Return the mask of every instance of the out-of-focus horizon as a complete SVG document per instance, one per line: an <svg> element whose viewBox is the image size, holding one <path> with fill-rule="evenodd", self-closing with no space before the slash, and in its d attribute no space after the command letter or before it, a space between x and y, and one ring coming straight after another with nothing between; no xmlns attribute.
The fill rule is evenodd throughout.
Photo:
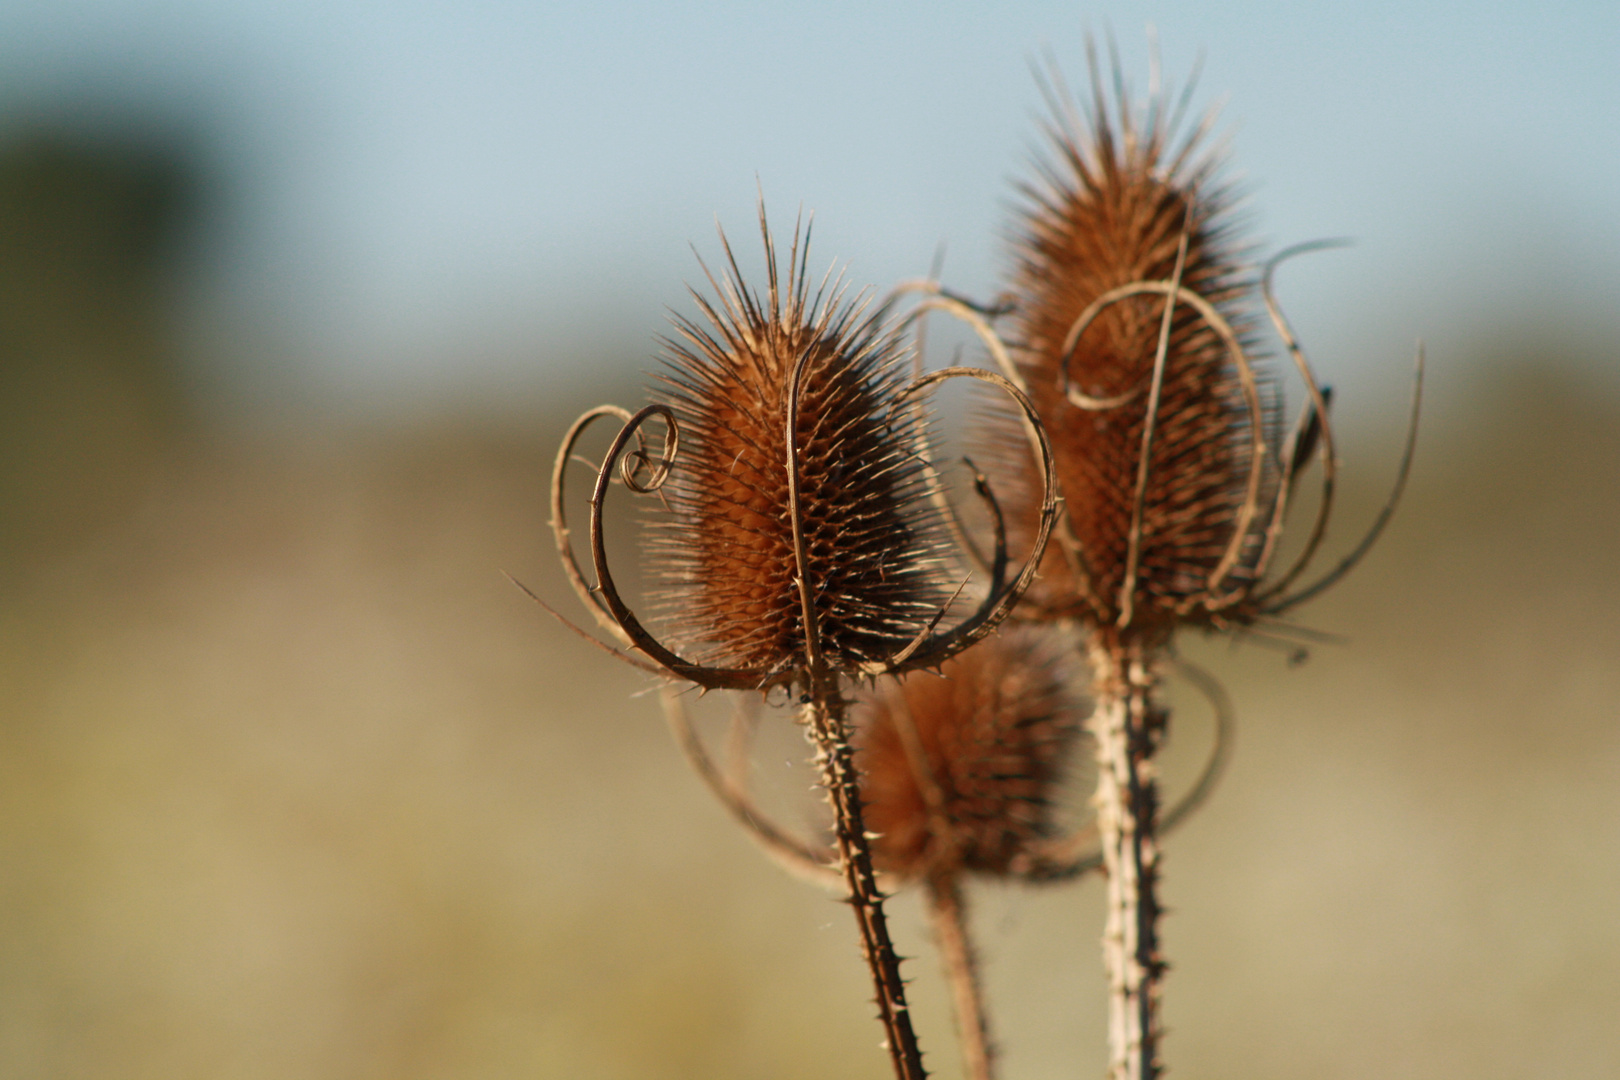
<svg viewBox="0 0 1620 1080"><path fill-rule="evenodd" d="M1264 252L1322 237L1353 237L1356 248L1290 270L1289 308L1316 340L1329 379L1404 355L1424 336L1445 365L1450 341L1489 318L1524 312L1615 327L1612 298L1619 290L1620 93L1612 59L1620 53L1620 14L1609 4L1359 6L1353 10L1262 5L860 5L396 5L105 1L0 7L0 102L8 131L36 123L117 140L142 132L185 143L204 186L183 293L192 364L214 386L235 397L269 393L369 410L448 393L489 401L534 394L607 356L628 368L645 363L665 316L700 275L690 249L715 257L714 221L748 234L758 184L779 223L801 208L816 215L818 261L848 264L853 282L881 286L926 273L942 246L946 282L972 296L995 290L1014 179L1025 175L1042 105L1029 69L1051 57L1073 87L1085 85L1084 34L1117 40L1125 79L1140 100L1149 88L1149 25L1157 27L1164 83L1179 87L1203 59L1194 112L1225 101L1218 130L1232 136L1233 170L1253 195L1254 233Z"/></svg>
<svg viewBox="0 0 1620 1080"><path fill-rule="evenodd" d="M1328 540L1341 553L1375 512L1394 461L1414 340L1427 339L1431 378L1416 471L1400 515L1362 568L1298 618L1330 636L1299 669L1264 640L1188 639L1185 650L1227 682L1240 717L1233 767L1210 803L1166 845L1167 1061L1190 1076L1507 1078L1620 1075L1620 618L1620 261L1620 13L1601 5L1319 9L1155 5L979 11L960 4L640 9L104 2L0 6L0 1076L32 1078L881 1077L886 1068L847 911L754 852L680 762L640 678L561 629L499 574L506 569L573 614L546 532L545 476L564 422L589 404L636 401L666 315L717 252L716 216L755 266L755 179L783 233L799 207L816 212L815 260L879 287L926 272L944 242L946 284L976 296L995 291L1014 178L1025 175L1042 105L1027 63L1048 47L1072 87L1085 84L1084 29L1113 33L1137 97L1149 87L1145 23L1158 25L1168 83L1208 56L1193 109L1220 98L1262 249L1349 234L1357 246L1289 265L1280 293L1327 381L1337 384L1346 494ZM1093 880L1050 890L972 890L1008 1077L1095 1075L1103 1062L1099 887ZM948 1004L914 899L899 899L897 927L931 1068L953 1074ZM1207 745L1208 719L1179 690L1167 782L1182 791ZM788 731L754 764L762 787L803 794L809 781Z"/></svg>

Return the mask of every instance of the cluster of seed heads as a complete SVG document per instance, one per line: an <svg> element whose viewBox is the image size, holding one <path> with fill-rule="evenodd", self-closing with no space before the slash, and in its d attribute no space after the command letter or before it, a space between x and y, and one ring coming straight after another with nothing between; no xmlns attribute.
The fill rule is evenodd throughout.
<svg viewBox="0 0 1620 1080"><path fill-rule="evenodd" d="M758 810L744 778L714 763L677 694L665 695L676 732L702 777L771 851L805 873L841 881L856 909L897 1076L923 1076L876 879L926 882L941 918L941 945L960 937L962 874L1051 879L1104 863L1120 894L1120 965L1122 1042L1113 1075L1148 1078L1156 1073L1156 834L1201 800L1218 769L1222 742L1193 793L1161 822L1150 763L1167 721L1155 689L1176 629L1249 627L1318 592L1354 564L1386 522L1401 484L1365 540L1318 583L1289 592L1325 532L1336 473L1327 403L1269 289L1274 261L1255 272L1204 121L1183 134L1185 96L1174 110L1155 98L1140 116L1121 89L1105 94L1094 57L1090 112L1080 116L1059 83L1049 83L1048 152L1024 189L1005 292L994 306L978 307L925 282L879 304L808 272L809 233L795 229L784 270L761 209L767 281L751 289L722 234L726 271L695 296L701 317L676 320L652 403L635 413L605 405L575 422L556 460L552 508L558 550L579 596L631 663L701 689L786 690L801 706L834 813L834 844L797 838ZM928 392L949 377L972 377L1002 393L974 434L988 535L974 537L949 506L929 442ZM603 509L614 482L647 497L645 561L655 635L624 600L607 565ZM622 424L597 471L590 502L591 581L577 562L565 511L564 476L587 426L609 416ZM985 344L996 369L952 368L923 377L908 334L916 319L936 309L962 317ZM1064 834L1053 812L1089 707L1105 789L1098 831ZM1291 495L1311 460L1319 460L1323 491L1301 552L1282 574L1270 574ZM1267 316L1305 383L1306 405L1285 432L1279 380L1252 360ZM990 1075L992 1052L976 988L956 994L966 1056L976 1077ZM1222 730L1230 712L1208 677L1187 672L1213 701ZM1121 830L1138 838L1135 865L1122 864ZM954 962L973 985L971 952L963 943ZM908 316L894 315L906 293L923 295Z"/></svg>

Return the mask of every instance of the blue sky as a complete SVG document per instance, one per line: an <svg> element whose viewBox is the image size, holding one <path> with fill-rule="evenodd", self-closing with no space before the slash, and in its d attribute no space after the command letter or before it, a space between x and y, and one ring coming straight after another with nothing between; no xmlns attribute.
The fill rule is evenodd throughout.
<svg viewBox="0 0 1620 1080"><path fill-rule="evenodd" d="M1403 4L1027 3L756 4L346 3L63 0L50 4L0 2L0 107L15 116L58 110L109 118L178 112L204 128L224 179L210 258L194 286L206 339L222 350L257 334L298 359L302 377L360 394L484 379L492 386L567 373L591 335L608 336L629 365L652 354L651 338L698 272L692 249L714 258L716 219L750 246L757 185L783 229L800 207L816 214L815 262L841 260L854 282L884 284L921 273L944 243L946 281L974 294L994 290L1014 178L1026 174L1040 103L1030 66L1048 53L1081 86L1087 30L1116 38L1130 85L1148 87L1148 26L1156 28L1166 78L1179 84L1203 54L1198 105L1222 103L1233 168L1251 192L1255 238L1268 248L1325 236L1354 236L1357 246L1292 268L1284 290L1298 320L1330 370L1365 353L1402 367L1416 337L1461 338L1472 321L1513 316L1602 320L1620 286L1620 4Z"/></svg>

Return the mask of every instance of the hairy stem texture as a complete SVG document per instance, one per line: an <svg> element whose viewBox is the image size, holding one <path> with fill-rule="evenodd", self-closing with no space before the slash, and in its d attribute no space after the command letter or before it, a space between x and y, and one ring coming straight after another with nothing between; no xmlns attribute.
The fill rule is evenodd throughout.
<svg viewBox="0 0 1620 1080"><path fill-rule="evenodd" d="M805 720L817 749L816 759L835 817L835 836L842 870L860 930L863 950L874 980L875 998L886 1034L886 1042L898 1080L922 1080L926 1076L908 1008L897 956L890 937L863 817L858 778L844 714L844 700L823 682L810 694L804 709Z"/></svg>
<svg viewBox="0 0 1620 1080"><path fill-rule="evenodd" d="M1109 1080L1154 1080L1161 1072L1156 1050L1160 1034L1158 1007L1165 964L1159 952L1157 929L1159 910L1157 894L1159 851L1157 837L1158 793L1153 759L1167 718L1151 701L1155 681L1143 646L1115 641L1093 647L1096 707L1088 726L1094 736L1099 773L1095 803L1107 878L1107 916L1102 944L1109 991Z"/></svg>

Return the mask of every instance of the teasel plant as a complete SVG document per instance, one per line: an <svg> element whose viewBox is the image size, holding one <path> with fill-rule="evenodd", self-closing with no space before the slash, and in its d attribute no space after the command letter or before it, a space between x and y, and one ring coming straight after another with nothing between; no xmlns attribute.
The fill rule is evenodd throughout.
<svg viewBox="0 0 1620 1080"><path fill-rule="evenodd" d="M1022 186L1008 287L993 305L975 304L926 280L902 288L972 324L999 369L1032 401L1055 456L1062 511L1036 583L1020 602L1015 619L1079 627L1089 661L1093 710L1087 722L1099 773L1094 803L1107 893L1103 951L1109 994L1109 1080L1149 1080L1161 1074L1159 1000L1167 965L1158 938L1161 817L1156 758L1170 723L1161 684L1174 663L1175 633L1190 628L1296 641L1312 634L1280 619L1339 580L1368 552L1393 514L1410 471L1421 399L1423 351L1418 349L1410 422L1392 493L1360 541L1336 565L1308 584L1299 584L1322 548L1338 474L1328 390L1320 385L1273 292L1273 273L1287 258L1337 242L1307 244L1285 250L1256 270L1242 239L1234 189L1221 179L1225 148L1208 146L1214 113L1186 129L1192 83L1174 100L1155 85L1143 111L1134 108L1113 55L1113 96L1104 90L1094 44L1089 44L1090 106L1082 116L1054 65L1040 81L1050 111L1035 179ZM983 460L998 483L1013 534L1029 529L1032 485L1019 458L1024 426L991 418ZM1284 431L1279 377L1256 360L1262 309L1306 390L1303 409ZM1320 492L1302 544L1281 571L1274 567L1298 482L1314 460L1319 466Z"/></svg>
<svg viewBox="0 0 1620 1080"><path fill-rule="evenodd" d="M1095 706L1088 724L1099 768L1095 803L1108 888L1103 961L1109 984L1109 1080L1151 1080L1161 1072L1159 1003L1166 964L1159 947L1159 797L1155 759L1170 720L1160 692L1162 673L1178 628L1279 628L1279 616L1344 576L1369 548L1392 513L1410 467L1419 394L1396 487L1368 534L1339 564L1310 585L1295 587L1321 545L1332 506L1336 467L1328 401L1272 294L1271 273L1290 251L1265 264L1257 284L1245 271L1247 253L1238 239L1232 192L1218 177L1224 154L1204 150L1210 120L1179 136L1187 96L1172 110L1156 92L1139 118L1117 76L1111 107L1093 54L1090 114L1081 120L1058 79L1045 83L1054 118L1047 128L1052 150L1025 195L1009 288L1008 347L1016 383L1032 398L1054 449L1065 510L1040 588L1021 608L1025 618L1077 622L1087 633ZM1261 301L1304 384L1307 400L1299 420L1282 436L1278 385L1257 370L1256 285ZM1271 574L1291 495L1314 451L1320 462L1322 491L1302 549L1280 574Z"/></svg>
<svg viewBox="0 0 1620 1080"><path fill-rule="evenodd" d="M722 232L727 271L719 278L705 269L713 297L694 291L699 319L677 318L653 402L635 413L613 405L591 409L569 428L554 464L551 505L554 540L567 577L618 655L676 688L782 694L798 705L832 813L835 871L855 915L894 1072L902 1080L926 1076L884 910L850 726L850 692L862 683L942 665L995 630L1031 585L1057 514L1054 459L1028 398L1000 373L957 367L913 376L903 331L864 295L852 297L831 271L813 287L808 271L809 230L796 227L783 274L761 204L766 288L750 289ZM971 378L1004 390L1023 419L1039 487L1028 556L1014 575L995 494L979 476L975 488L996 523L994 550L977 585L958 573L941 520L945 486L929 455L926 404L931 389L952 378ZM647 499L641 570L653 583L651 620L672 632L668 642L655 635L622 595L608 562L604 522L607 497L615 484ZM586 430L604 418L620 424L595 472L589 503L589 578L576 557L566 511L565 478Z"/></svg>

